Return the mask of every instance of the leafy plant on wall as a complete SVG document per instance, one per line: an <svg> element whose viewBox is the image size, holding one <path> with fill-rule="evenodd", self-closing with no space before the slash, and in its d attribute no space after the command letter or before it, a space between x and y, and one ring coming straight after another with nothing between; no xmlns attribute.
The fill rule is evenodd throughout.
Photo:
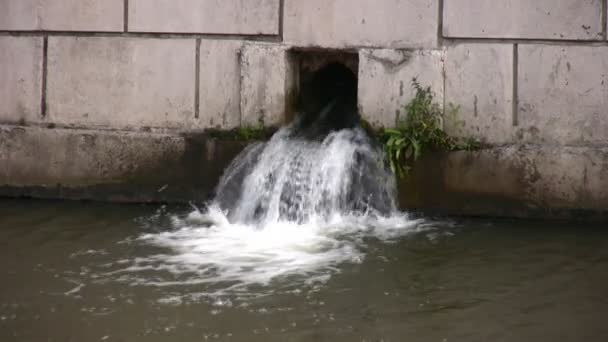
<svg viewBox="0 0 608 342"><path fill-rule="evenodd" d="M387 160L393 173L402 178L409 176L413 164L430 151L446 151L444 152L463 150L469 151L479 149L482 144L474 138L456 138L449 135L443 130L444 114L440 105L434 101L434 94L430 87L422 87L417 80L413 78L412 85L415 91L415 97L404 107L405 115L397 123L396 128L385 128L380 133L380 139L383 144ZM451 105L447 112L448 117L455 118L459 109Z"/></svg>

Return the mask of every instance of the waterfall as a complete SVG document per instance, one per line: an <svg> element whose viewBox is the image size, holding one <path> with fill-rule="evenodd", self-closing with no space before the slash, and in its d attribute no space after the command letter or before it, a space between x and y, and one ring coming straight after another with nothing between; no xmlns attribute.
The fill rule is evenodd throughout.
<svg viewBox="0 0 608 342"><path fill-rule="evenodd" d="M360 127L347 128L318 135L315 123L303 129L301 120L280 130L266 143L257 143L244 150L227 169L218 186L214 203L227 213L229 221L233 223L257 225L261 227L278 222L292 222L300 224L325 221L334 215L388 215L395 211L395 178L385 166L381 150ZM324 120L322 114L318 120ZM311 136L312 129L316 133Z"/></svg>

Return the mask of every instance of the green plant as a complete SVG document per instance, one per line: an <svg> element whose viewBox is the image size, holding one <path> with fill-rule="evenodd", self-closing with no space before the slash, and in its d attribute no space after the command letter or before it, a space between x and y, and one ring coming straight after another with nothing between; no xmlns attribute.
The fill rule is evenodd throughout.
<svg viewBox="0 0 608 342"><path fill-rule="evenodd" d="M268 130L262 126L253 127L251 126L244 126L236 129L235 132L235 137L239 140L245 141L256 140L261 140L266 138L268 134Z"/></svg>
<svg viewBox="0 0 608 342"><path fill-rule="evenodd" d="M427 151L440 151L473 150L480 148L480 142L473 138L460 139L449 136L443 129L443 112L441 106L434 101L434 94L430 87L422 87L414 78L411 83L415 91L415 96L404 108L405 116L397 122L396 128L388 128L383 130L380 136L388 162L392 171L401 178L407 177L414 162L418 161ZM449 110L449 115L456 117L459 108L451 106Z"/></svg>
<svg viewBox="0 0 608 342"><path fill-rule="evenodd" d="M269 138L273 135L276 130L276 127L264 127L259 125L257 126L246 126L235 128L230 130L214 129L209 129L205 132L208 137L218 139L241 141L246 141L265 140Z"/></svg>

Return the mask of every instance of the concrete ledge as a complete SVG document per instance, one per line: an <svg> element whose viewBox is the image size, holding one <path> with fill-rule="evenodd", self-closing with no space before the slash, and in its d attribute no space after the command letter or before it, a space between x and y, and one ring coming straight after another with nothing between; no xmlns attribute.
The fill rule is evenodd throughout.
<svg viewBox="0 0 608 342"><path fill-rule="evenodd" d="M571 40L602 40L602 0L491 0L446 0L444 7L444 17L443 36L448 37L505 38Z"/></svg>
<svg viewBox="0 0 608 342"><path fill-rule="evenodd" d="M279 0L146 0L129 0L129 24L128 31L133 32L200 33L223 34L264 35L277 35L279 31Z"/></svg>
<svg viewBox="0 0 608 342"><path fill-rule="evenodd" d="M400 199L403 206L408 208L457 215L496 216L529 218L606 219L608 214L608 147L578 147L519 145L518 146L498 147L471 153L461 152L429 156L415 166L413 175L409 181L401 185Z"/></svg>
<svg viewBox="0 0 608 342"><path fill-rule="evenodd" d="M41 116L43 45L42 37L15 37L5 36L0 38L0 121L4 123L30 122L40 120Z"/></svg>
<svg viewBox="0 0 608 342"><path fill-rule="evenodd" d="M437 43L438 19L438 0L331 0L285 0L284 21L284 38L286 43L298 46L308 46L338 48L351 47L417 48L426 48L435 47Z"/></svg>
<svg viewBox="0 0 608 342"><path fill-rule="evenodd" d="M123 32L124 8L123 0L1 0L0 5L0 30L31 31L86 31Z"/></svg>
<svg viewBox="0 0 608 342"><path fill-rule="evenodd" d="M194 135L162 134L7 126L0 126L0 196L75 199L132 202L173 202L204 201L209 199L224 169L247 143L209 138L204 134ZM608 146L571 147L530 145L514 145L469 152L429 155L417 164L410 179L401 185L400 198L402 208L456 215L589 219L608 218Z"/></svg>
<svg viewBox="0 0 608 342"><path fill-rule="evenodd" d="M220 144L204 135L192 136L180 135L62 129L50 129L30 127L0 126L0 196L99 200L104 201L141 202L170 201L174 202L201 201L207 200L218 182L223 170L245 145L240 142L224 141Z"/></svg>

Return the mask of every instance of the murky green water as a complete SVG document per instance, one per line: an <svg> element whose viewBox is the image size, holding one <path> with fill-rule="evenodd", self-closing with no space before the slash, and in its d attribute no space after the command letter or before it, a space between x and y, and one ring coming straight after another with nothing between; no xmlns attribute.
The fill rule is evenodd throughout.
<svg viewBox="0 0 608 342"><path fill-rule="evenodd" d="M327 268L321 279L307 282L305 277L289 275L275 279L268 284L230 292L231 282L195 282L200 275L187 264L173 264L170 270L161 262L137 269L133 268L137 261L160 255L171 257L173 252L139 239L142 235L171 229L171 216L185 210L142 206L125 206L82 203L2 200L0 206L0 341L197 341L214 340L237 341L608 341L608 226L597 225L491 220L459 220L428 223L410 233L388 241L367 237L357 240L358 258Z"/></svg>

